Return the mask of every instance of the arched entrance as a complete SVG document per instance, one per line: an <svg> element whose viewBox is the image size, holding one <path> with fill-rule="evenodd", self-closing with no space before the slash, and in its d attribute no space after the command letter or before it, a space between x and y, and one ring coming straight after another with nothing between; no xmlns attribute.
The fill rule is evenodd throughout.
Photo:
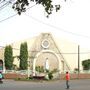
<svg viewBox="0 0 90 90"><path fill-rule="evenodd" d="M59 57L54 51L50 50L43 50L37 54L33 62L33 74L35 77L35 68L37 65L42 66L46 65L45 64L45 61L48 57L49 66L49 70L57 69L59 72L60 74L60 58Z"/></svg>
<svg viewBox="0 0 90 90"><path fill-rule="evenodd" d="M0 71L4 70L3 69L3 60L0 59Z"/></svg>

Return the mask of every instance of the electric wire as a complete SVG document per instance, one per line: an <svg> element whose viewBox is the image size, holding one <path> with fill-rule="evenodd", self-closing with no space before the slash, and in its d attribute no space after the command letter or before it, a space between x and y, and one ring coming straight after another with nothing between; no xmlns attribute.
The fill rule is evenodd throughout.
<svg viewBox="0 0 90 90"><path fill-rule="evenodd" d="M85 37L90 38L90 37L78 34L64 30L65 29L60 29L60 28L55 26L48 23L42 22L44 21L39 20L36 18L25 14L25 15L38 22L48 26L58 30L62 31L66 33L73 34L73 35ZM9 19L17 15L17 13L15 14L10 16L0 21L0 23ZM27 10L35 6L36 4L32 6L31 5L28 9L27 7ZM68 53L69 54L77 54L75 53ZM63 54L67 54L67 53L63 53ZM86 53L81 53L84 54Z"/></svg>
<svg viewBox="0 0 90 90"><path fill-rule="evenodd" d="M0 23L9 19L17 15L18 14L13 14L15 15L12 15L0 21Z"/></svg>
<svg viewBox="0 0 90 90"><path fill-rule="evenodd" d="M33 19L33 20L45 25L55 29L59 31L61 31L72 35L82 37L86 38L90 38L89 36L87 36L80 34L71 32L63 29L59 27L53 25L40 20L30 15L30 16L26 14L25 13L26 16L32 19Z"/></svg>
<svg viewBox="0 0 90 90"><path fill-rule="evenodd" d="M26 14L25 15L34 20L38 22L48 26L58 30L66 33L71 34L75 36L85 37L86 38L90 38L89 36L86 36L81 34L75 33L68 31L56 26L52 25L48 23L46 23L34 17L30 16ZM12 15L0 21L0 23L9 19L17 15L18 14L13 14L15 15ZM28 10L36 5L36 4L32 6L31 6L28 8L26 9Z"/></svg>
<svg viewBox="0 0 90 90"><path fill-rule="evenodd" d="M61 52L62 55L63 54L72 54L70 55L74 54L78 54L79 53L77 52L70 52L64 53L66 52ZM90 54L90 52L80 52L79 54ZM11 48L14 50L21 50L18 48ZM5 46L0 46L0 50L2 48L5 48ZM41 52L39 51L27 51L30 52ZM60 54L60 53L56 53L59 54Z"/></svg>
<svg viewBox="0 0 90 90"><path fill-rule="evenodd" d="M4 0L2 1L0 1L0 5L1 4L6 1Z"/></svg>
<svg viewBox="0 0 90 90"><path fill-rule="evenodd" d="M2 10L10 4L16 0L10 0L4 3L4 4L0 6L0 12Z"/></svg>
<svg viewBox="0 0 90 90"><path fill-rule="evenodd" d="M2 23L2 22L7 20L17 15L17 14L18 13L14 14L2 20L0 20L0 23ZM35 6L37 4L33 5L28 8L27 9L27 10Z"/></svg>

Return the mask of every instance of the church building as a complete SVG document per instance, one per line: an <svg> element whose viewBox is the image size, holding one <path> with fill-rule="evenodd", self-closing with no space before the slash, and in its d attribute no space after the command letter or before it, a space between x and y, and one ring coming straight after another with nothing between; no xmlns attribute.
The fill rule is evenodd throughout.
<svg viewBox="0 0 90 90"><path fill-rule="evenodd" d="M13 64L17 66L18 67L19 67L19 63L20 61L17 56L21 55L20 54L20 47L21 43L26 42L27 42L28 48L28 61L27 61L29 65L29 69L33 71L34 75L36 72L36 67L38 67L39 66L45 68L43 69L47 69L51 71L53 70L57 70L59 72L57 73L62 73L67 71L74 72L75 69L78 69L78 45L76 44L61 38L56 38L58 37L54 36L50 33L41 33L41 34L35 37L28 39L12 43L11 45L13 49L13 54L14 60ZM87 54L80 54L80 68L81 72L83 70L82 65L82 61L89 58L89 55ZM4 49L1 48L0 51L0 59L4 60ZM85 52L85 50L80 48L80 52Z"/></svg>

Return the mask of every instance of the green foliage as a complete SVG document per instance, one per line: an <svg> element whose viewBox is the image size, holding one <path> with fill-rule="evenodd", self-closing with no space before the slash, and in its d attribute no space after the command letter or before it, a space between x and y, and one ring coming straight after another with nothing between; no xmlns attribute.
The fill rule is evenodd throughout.
<svg viewBox="0 0 90 90"><path fill-rule="evenodd" d="M60 8L60 4L58 5L53 5L52 2L54 0L15 0L17 1L13 4L12 8L17 11L20 16L21 14L21 13L26 11L26 6L29 6L30 1L31 2L35 2L37 4L41 4L44 8L47 14L47 18L51 13L52 15L52 11L55 10L56 10L56 13ZM63 0L65 1L67 0Z"/></svg>
<svg viewBox="0 0 90 90"><path fill-rule="evenodd" d="M48 73L48 77L50 80L53 79L53 74L54 73L50 72Z"/></svg>
<svg viewBox="0 0 90 90"><path fill-rule="evenodd" d="M56 69L51 70L53 71L47 70L46 71L46 72L48 76L49 77L46 76L47 81L49 78L49 80L53 79L53 74L59 71L55 68Z"/></svg>
<svg viewBox="0 0 90 90"><path fill-rule="evenodd" d="M5 65L6 69L7 69L11 70L13 67L13 54L12 47L10 45L5 47L4 55Z"/></svg>
<svg viewBox="0 0 90 90"><path fill-rule="evenodd" d="M27 69L28 64L27 59L28 61L28 50L27 43L25 42L21 44L20 49L20 57L19 55L20 63L20 69L23 70Z"/></svg>
<svg viewBox="0 0 90 90"><path fill-rule="evenodd" d="M88 59L83 61L82 62L83 70L90 70L90 59Z"/></svg>
<svg viewBox="0 0 90 90"><path fill-rule="evenodd" d="M35 70L36 68L36 71L43 73L41 72L44 72L44 70L43 66L36 66Z"/></svg>

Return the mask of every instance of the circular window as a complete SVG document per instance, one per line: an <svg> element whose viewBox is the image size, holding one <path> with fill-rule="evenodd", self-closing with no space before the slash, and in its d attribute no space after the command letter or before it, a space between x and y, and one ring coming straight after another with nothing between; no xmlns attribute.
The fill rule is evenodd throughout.
<svg viewBox="0 0 90 90"><path fill-rule="evenodd" d="M43 40L42 43L42 47L44 48L48 48L49 46L49 41L47 40Z"/></svg>

